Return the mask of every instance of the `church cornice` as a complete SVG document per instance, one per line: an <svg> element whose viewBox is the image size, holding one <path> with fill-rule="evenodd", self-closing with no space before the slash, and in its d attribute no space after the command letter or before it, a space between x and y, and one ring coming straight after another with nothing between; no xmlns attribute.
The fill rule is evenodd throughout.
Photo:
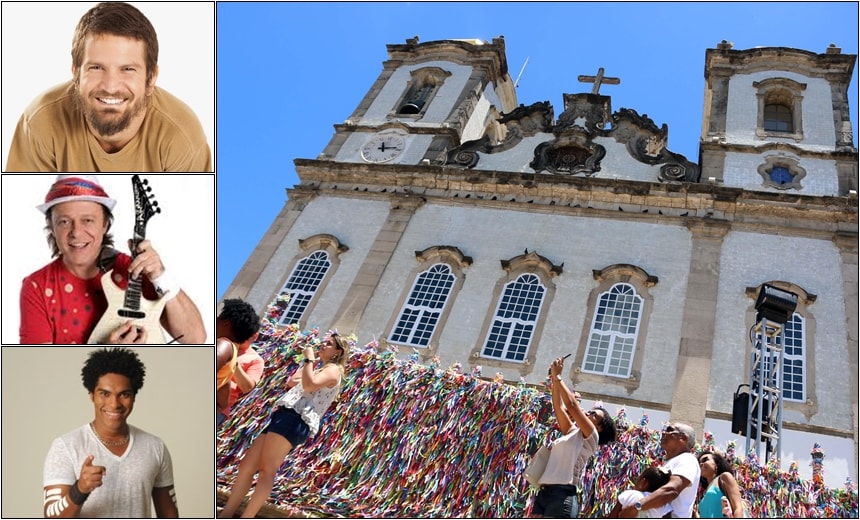
<svg viewBox="0 0 860 520"><path fill-rule="evenodd" d="M705 75L706 81L712 76L725 75L727 69L741 69L746 73L781 70L802 72L810 77L823 77L827 75L841 77L847 83L851 77L856 59L856 55L844 54L829 49L826 53L821 54L799 49L784 47L761 47L743 50L733 50L730 45L715 49L707 49L705 59Z"/></svg>
<svg viewBox="0 0 860 520"><path fill-rule="evenodd" d="M729 222L733 230L801 236L831 236L837 232L857 236L858 212L857 198L803 195L787 192L761 192L715 184L648 182L564 175L493 171L473 171L455 167L434 165L375 165L296 159L295 164L301 182L295 189L302 193L315 192L347 197L382 199L403 195L419 198L426 203L475 206L533 212L563 214L666 224L686 225L690 218Z"/></svg>
<svg viewBox="0 0 860 520"><path fill-rule="evenodd" d="M508 74L504 37L493 38L491 42L479 42L475 40L438 40L419 43L419 36L407 39L405 44L387 44L390 65L395 67L401 63L414 62L418 59L447 59L464 64L474 64L475 58L489 60L493 63L492 70L498 71L500 76Z"/></svg>
<svg viewBox="0 0 860 520"><path fill-rule="evenodd" d="M754 144L742 143L732 143L722 142L718 139L700 139L700 152L713 151L720 151L758 154L771 151L780 151L792 153L800 157L816 159L829 158L836 160L849 160L858 161L858 152L856 148L850 150L840 149L811 149L792 143L768 141L759 141Z"/></svg>

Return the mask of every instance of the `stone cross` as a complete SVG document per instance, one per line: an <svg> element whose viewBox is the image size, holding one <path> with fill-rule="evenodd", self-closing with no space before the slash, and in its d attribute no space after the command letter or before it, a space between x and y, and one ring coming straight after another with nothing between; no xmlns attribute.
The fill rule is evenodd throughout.
<svg viewBox="0 0 860 520"><path fill-rule="evenodd" d="M595 95L599 93L599 88L603 83L615 85L620 84L620 78L614 77L604 77L604 68L600 67L596 76L579 75L577 79L581 82L594 83L591 94Z"/></svg>

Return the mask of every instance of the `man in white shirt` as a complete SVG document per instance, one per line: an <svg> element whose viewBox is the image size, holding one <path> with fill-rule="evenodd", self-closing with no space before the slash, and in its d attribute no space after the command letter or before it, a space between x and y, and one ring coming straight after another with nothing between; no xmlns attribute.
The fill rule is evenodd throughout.
<svg viewBox="0 0 860 520"><path fill-rule="evenodd" d="M619 518L635 518L640 511L656 508L668 504L672 509L671 518L691 518L700 477L700 469L696 458L692 453L695 443L695 432L689 425L678 423L671 423L663 429L661 437L661 446L666 453L666 461L662 467L672 472L669 482L642 499L641 501L625 507L619 513Z"/></svg>
<svg viewBox="0 0 860 520"><path fill-rule="evenodd" d="M44 468L44 517L51 518L150 518L152 504L158 518L178 518L170 453L161 439L127 423L127 419L133 409L135 398L143 383L145 368L134 351L118 347L91 352L82 371L83 382L94 405L94 420L54 440L46 457Z"/></svg>

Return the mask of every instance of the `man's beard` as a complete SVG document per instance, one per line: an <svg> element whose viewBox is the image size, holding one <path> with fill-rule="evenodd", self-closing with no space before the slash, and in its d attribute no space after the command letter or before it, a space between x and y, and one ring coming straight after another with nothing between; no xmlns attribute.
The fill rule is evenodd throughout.
<svg viewBox="0 0 860 520"><path fill-rule="evenodd" d="M136 99L128 109L119 117L117 117L118 111L108 113L103 115L100 111L95 108L94 103L98 103L95 97L101 97L105 98L116 97L103 91L95 92L91 95L92 104L87 104L77 88L73 88L73 99L76 107L83 113L86 120L89 124L100 136L109 137L125 130L130 124L132 119L145 110L148 105L149 96L144 96L140 99Z"/></svg>

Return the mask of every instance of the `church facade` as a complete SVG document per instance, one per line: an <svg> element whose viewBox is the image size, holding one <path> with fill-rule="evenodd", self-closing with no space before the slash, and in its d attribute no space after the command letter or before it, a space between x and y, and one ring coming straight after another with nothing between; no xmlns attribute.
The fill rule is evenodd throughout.
<svg viewBox="0 0 860 520"><path fill-rule="evenodd" d="M600 93L602 70L593 78L591 92L565 94L562 108L543 102L519 106L507 66L504 39L418 42L417 38L390 45L379 77L318 158L294 160L300 183L287 189L288 201L224 296L244 298L258 309L277 304L283 322L355 333L361 343L377 340L381 349L396 346L402 358L416 351L422 360L503 377L510 382L543 383L551 360L567 355L566 378L584 397L662 411L702 432L706 419L732 420L733 392L750 378L757 322L756 299L765 284L795 294L798 302L783 329L781 379L784 429L853 439L856 464L858 431L858 154L853 142L847 92L856 57L831 46L822 53L786 48L733 49L726 41L705 52L704 116L698 158L688 158L667 149L668 129L633 109L613 110L610 97Z"/></svg>

